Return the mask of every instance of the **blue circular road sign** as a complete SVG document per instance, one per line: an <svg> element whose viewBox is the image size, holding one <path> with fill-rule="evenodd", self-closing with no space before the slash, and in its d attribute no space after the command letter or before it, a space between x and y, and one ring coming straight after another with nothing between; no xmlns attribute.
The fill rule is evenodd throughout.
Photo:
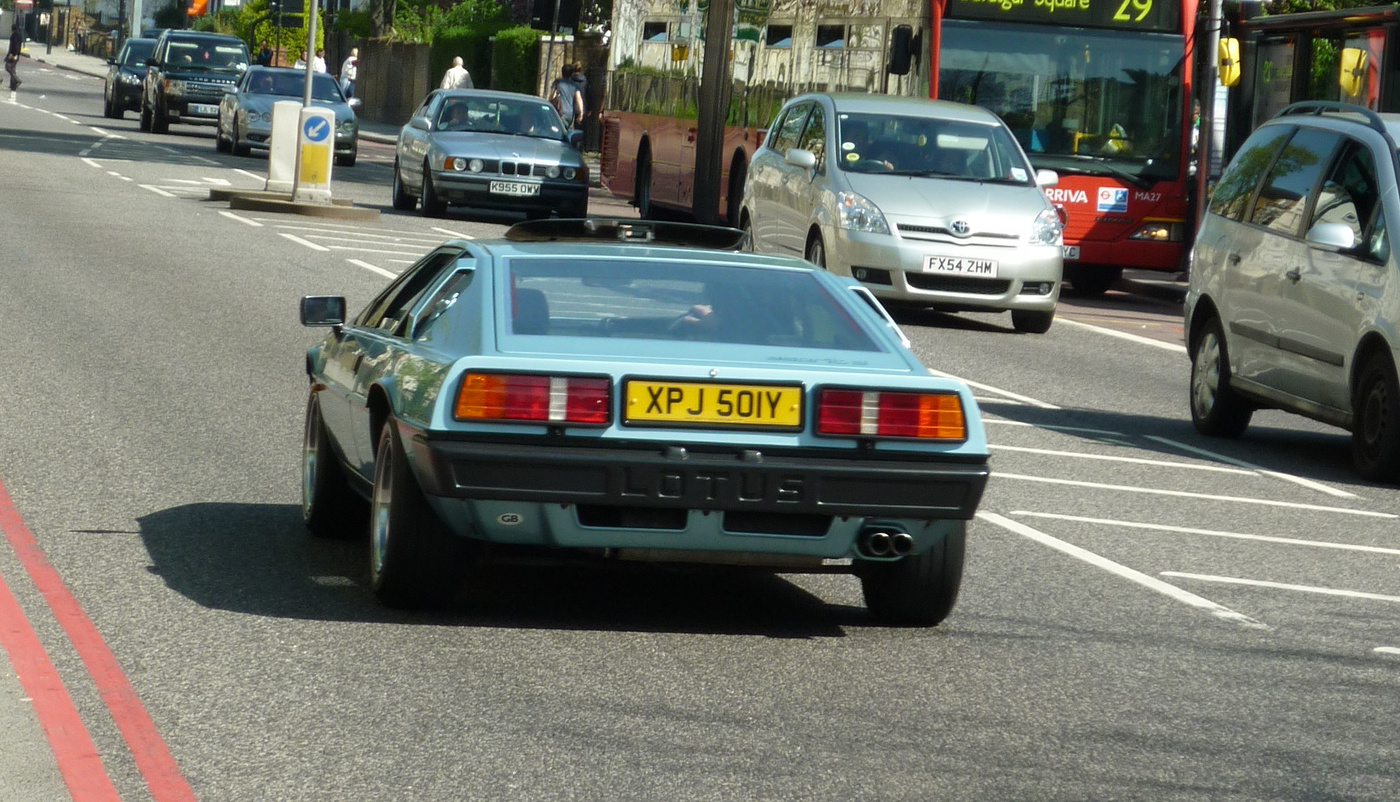
<svg viewBox="0 0 1400 802"><path fill-rule="evenodd" d="M320 117L310 117L303 122L303 136L306 141L313 144L319 144L324 142L329 138L333 126L327 119Z"/></svg>

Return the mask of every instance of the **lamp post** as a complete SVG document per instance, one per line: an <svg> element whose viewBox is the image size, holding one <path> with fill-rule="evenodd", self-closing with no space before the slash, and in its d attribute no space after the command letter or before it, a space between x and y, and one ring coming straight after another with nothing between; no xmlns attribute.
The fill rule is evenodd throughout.
<svg viewBox="0 0 1400 802"><path fill-rule="evenodd" d="M1222 0L1210 0L1205 35L1202 45L1205 57L1200 81L1201 113L1197 152L1195 192L1196 204L1196 227L1200 224L1206 210L1215 116L1215 88L1218 81L1218 53L1222 23Z"/></svg>

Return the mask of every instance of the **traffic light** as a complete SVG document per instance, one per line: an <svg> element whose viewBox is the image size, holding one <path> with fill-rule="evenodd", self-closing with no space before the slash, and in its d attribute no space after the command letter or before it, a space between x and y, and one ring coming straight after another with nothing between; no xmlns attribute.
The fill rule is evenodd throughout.
<svg viewBox="0 0 1400 802"><path fill-rule="evenodd" d="M555 4L558 3L558 18L557 22L559 29L578 30L581 4L581 0L534 0L532 10L531 27L538 30L549 31L554 23Z"/></svg>

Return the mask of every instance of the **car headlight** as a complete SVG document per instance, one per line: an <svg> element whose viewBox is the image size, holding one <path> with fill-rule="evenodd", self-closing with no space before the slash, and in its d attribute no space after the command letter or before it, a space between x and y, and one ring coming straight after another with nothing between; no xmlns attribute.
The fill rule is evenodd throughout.
<svg viewBox="0 0 1400 802"><path fill-rule="evenodd" d="M890 231L886 220L878 207L865 197L853 192L843 191L837 194L838 223L842 229L889 235Z"/></svg>
<svg viewBox="0 0 1400 802"><path fill-rule="evenodd" d="M355 120L347 120L339 124L339 131L344 134L352 134L356 133L357 128Z"/></svg>
<svg viewBox="0 0 1400 802"><path fill-rule="evenodd" d="M475 173L479 173L483 171L484 167L484 162L480 159L474 159L469 160L467 167L468 170Z"/></svg>
<svg viewBox="0 0 1400 802"><path fill-rule="evenodd" d="M563 168L563 177L567 180L574 180L576 176L578 171L574 168L570 167Z"/></svg>
<svg viewBox="0 0 1400 802"><path fill-rule="evenodd" d="M1184 227L1182 223L1176 222L1154 222L1146 224L1130 235L1129 239L1157 242L1181 242L1184 238Z"/></svg>
<svg viewBox="0 0 1400 802"><path fill-rule="evenodd" d="M546 177L553 179L559 178L561 171L559 165L551 165L546 168Z"/></svg>
<svg viewBox="0 0 1400 802"><path fill-rule="evenodd" d="M1051 209L1046 209L1039 213L1032 225L1028 243L1034 245L1062 245L1062 226L1057 212Z"/></svg>
<svg viewBox="0 0 1400 802"><path fill-rule="evenodd" d="M142 76L126 73L119 74L120 82L133 85L140 85L143 81Z"/></svg>
<svg viewBox="0 0 1400 802"><path fill-rule="evenodd" d="M167 94L176 97L184 96L186 90L184 82L176 79L166 79L164 83L164 89Z"/></svg>
<svg viewBox="0 0 1400 802"><path fill-rule="evenodd" d="M445 158L444 165L444 169L459 171L464 171L468 169L468 160L464 158L453 157Z"/></svg>

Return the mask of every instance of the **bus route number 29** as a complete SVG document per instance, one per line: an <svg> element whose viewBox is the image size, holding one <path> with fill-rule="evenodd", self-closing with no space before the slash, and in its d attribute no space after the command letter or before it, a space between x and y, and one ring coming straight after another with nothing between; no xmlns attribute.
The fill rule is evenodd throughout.
<svg viewBox="0 0 1400 802"><path fill-rule="evenodd" d="M1153 0L1123 0L1114 16L1114 21L1121 21L1142 22L1152 10Z"/></svg>

